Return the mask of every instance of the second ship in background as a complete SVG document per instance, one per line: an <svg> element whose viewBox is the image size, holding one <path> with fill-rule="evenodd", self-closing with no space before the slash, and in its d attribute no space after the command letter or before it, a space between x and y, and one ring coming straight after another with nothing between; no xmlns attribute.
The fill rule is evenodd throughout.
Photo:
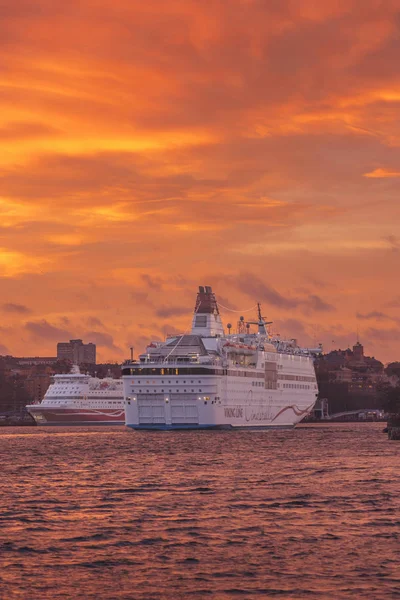
<svg viewBox="0 0 400 600"><path fill-rule="evenodd" d="M27 409L38 425L123 425L125 422L123 388L122 380L109 377L103 379L80 373L79 366L74 365L70 373L55 375L41 403L28 405Z"/></svg>

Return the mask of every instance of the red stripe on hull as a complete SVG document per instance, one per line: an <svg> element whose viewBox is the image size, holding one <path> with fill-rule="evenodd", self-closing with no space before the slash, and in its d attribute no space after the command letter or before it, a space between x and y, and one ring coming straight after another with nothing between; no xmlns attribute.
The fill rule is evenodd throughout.
<svg viewBox="0 0 400 600"><path fill-rule="evenodd" d="M125 424L125 415L123 409L116 410L114 409L85 409L81 410L75 409L49 409L37 407L28 408L28 410L35 420L38 425L55 424L59 424L72 425L77 424L88 425L93 424L93 425L105 423L110 424L121 425Z"/></svg>

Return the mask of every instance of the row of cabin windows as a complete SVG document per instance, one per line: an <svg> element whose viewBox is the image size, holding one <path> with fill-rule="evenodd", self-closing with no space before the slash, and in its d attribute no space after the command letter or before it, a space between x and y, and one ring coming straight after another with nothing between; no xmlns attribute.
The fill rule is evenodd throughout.
<svg viewBox="0 0 400 600"><path fill-rule="evenodd" d="M306 376L294 375L285 375L281 374L283 375L279 375L279 380L283 380L302 381L310 382L317 381L315 377Z"/></svg>
<svg viewBox="0 0 400 600"><path fill-rule="evenodd" d="M183 382L179 382L179 380L175 380L177 384L181 383L185 384L187 383L185 379ZM136 383L140 385L141 381L137 379ZM144 383L149 384L150 384L150 381L148 380ZM168 384L172 384L171 380L168 380ZM162 379L161 384L163 384L166 382L163 380ZM154 380L151 382L154 384L157 382ZM195 382L192 380L189 382L193 384ZM132 380L131 383L134 384L135 382L136 381ZM201 383L200 379L197 383Z"/></svg>
<svg viewBox="0 0 400 600"><path fill-rule="evenodd" d="M139 389L138 392L140 393L144 392L145 393L152 393L152 391L148 389L146 390ZM171 393L174 391L171 389L167 390L161 389L162 394L164 392ZM176 389L176 392L181 393L182 391L183 390ZM188 392L190 390L185 389L184 388L183 392ZM194 393L195 391L196 390L192 389L190 391ZM198 392L202 392L202 389L198 389ZM156 393L154 390L153 391L155 393Z"/></svg>
<svg viewBox="0 0 400 600"><path fill-rule="evenodd" d="M298 389L310 389L311 386L303 384L282 384L283 388Z"/></svg>
<svg viewBox="0 0 400 600"><path fill-rule="evenodd" d="M106 403L111 404L121 404L122 402L122 398L121 401L102 401L102 404ZM53 400L52 399L51 404L65 404L65 400ZM82 400L83 399L70 399L68 400L73 400L73 402L80 402L85 404L86 406L87 402ZM91 404L94 405L99 403L97 402L98 403L92 401Z"/></svg>

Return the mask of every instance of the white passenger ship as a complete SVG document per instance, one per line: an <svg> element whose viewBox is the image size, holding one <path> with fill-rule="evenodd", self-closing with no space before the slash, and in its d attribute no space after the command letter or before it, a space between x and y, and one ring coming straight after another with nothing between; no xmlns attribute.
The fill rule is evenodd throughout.
<svg viewBox="0 0 400 600"><path fill-rule="evenodd" d="M79 366L73 366L70 374L61 374L55 375L41 403L30 405L26 407L38 425L120 425L125 423L123 388L122 380L109 377L102 379L80 373Z"/></svg>
<svg viewBox="0 0 400 600"><path fill-rule="evenodd" d="M242 316L237 333L225 335L215 295L209 286L200 286L194 312L191 333L169 337L164 343L152 342L138 360L125 363L122 370L124 386L126 425L134 429L257 428L292 428L313 409L318 391L315 374L313 354L321 352L321 347L313 350L299 348L295 340L286 341L268 334L259 304L257 322L245 323ZM250 333L250 324L257 325L257 333Z"/></svg>

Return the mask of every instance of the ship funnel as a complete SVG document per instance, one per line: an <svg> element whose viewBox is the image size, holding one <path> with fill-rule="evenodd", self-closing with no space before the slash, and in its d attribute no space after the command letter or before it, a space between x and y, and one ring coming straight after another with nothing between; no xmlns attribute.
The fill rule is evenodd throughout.
<svg viewBox="0 0 400 600"><path fill-rule="evenodd" d="M199 335L205 337L215 337L223 336L224 332L217 301L213 292L211 286L199 286L193 318L192 327L192 334Z"/></svg>

